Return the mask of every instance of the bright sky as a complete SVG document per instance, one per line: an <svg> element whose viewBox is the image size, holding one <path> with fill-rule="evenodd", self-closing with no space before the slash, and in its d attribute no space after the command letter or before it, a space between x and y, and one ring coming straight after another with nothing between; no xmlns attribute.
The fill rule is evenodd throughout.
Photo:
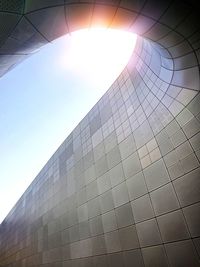
<svg viewBox="0 0 200 267"><path fill-rule="evenodd" d="M117 30L95 29L91 30L81 30L56 40L51 44L46 45L41 51L35 54L0 79L0 133L1 133L0 144L0 223L5 217L38 173L58 147L87 113L114 81L126 65L133 51L135 44L136 36L130 33Z"/></svg>

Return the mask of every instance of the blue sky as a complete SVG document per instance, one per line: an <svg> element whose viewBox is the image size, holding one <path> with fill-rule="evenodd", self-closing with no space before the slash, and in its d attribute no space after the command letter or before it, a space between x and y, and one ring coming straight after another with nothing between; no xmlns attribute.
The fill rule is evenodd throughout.
<svg viewBox="0 0 200 267"><path fill-rule="evenodd" d="M0 134L1 132L0 145L0 222L1 222L6 215L57 148L109 87L121 71L126 64L134 48L135 38L133 34L116 31L107 33L99 32L88 35L85 31L80 31L75 33L71 36L67 35L44 47L40 51L29 58L15 68L0 79Z"/></svg>

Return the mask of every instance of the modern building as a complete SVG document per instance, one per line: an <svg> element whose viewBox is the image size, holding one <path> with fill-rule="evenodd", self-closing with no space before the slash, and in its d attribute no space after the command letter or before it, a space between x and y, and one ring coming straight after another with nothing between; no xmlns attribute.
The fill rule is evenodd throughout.
<svg viewBox="0 0 200 267"><path fill-rule="evenodd" d="M0 73L3 75L39 47L66 33L82 28L100 25L132 31L139 35L135 50L127 66L106 93L78 125L47 163L0 226L0 267L27 267L31 266L50 267L84 267L195 267L200 266L200 118L199 72L200 52L200 34L199 11L195 1L115 0L99 1L39 0L1 0L0 5Z"/></svg>

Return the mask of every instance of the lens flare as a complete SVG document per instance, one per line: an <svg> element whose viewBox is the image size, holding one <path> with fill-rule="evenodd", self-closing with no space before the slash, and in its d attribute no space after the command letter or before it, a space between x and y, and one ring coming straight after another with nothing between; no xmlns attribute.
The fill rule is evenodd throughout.
<svg viewBox="0 0 200 267"><path fill-rule="evenodd" d="M80 79L80 77L90 83L99 88L105 87L105 84L110 86L117 77L121 72L126 65L133 52L137 38L136 34L131 33L123 31L110 29L100 28L92 28L77 31L72 33L69 47L66 50L66 54L62 58L63 63L65 67L69 71L74 72Z"/></svg>

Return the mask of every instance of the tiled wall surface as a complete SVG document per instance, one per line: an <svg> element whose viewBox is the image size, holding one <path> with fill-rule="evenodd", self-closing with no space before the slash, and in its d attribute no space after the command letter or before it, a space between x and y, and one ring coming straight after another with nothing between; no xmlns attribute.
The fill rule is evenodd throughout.
<svg viewBox="0 0 200 267"><path fill-rule="evenodd" d="M39 266L44 267L103 267L196 267L200 266L200 107L199 80L199 40L200 35L197 10L192 1L188 4L183 1L134 1L95 1L82 2L60 0L28 1L23 6L23 1L10 1L0 1L0 14L8 23L0 29L2 41L1 43L0 68L3 74L20 59L35 48L69 31L103 22L106 26L119 27L133 31L140 35L134 53L127 66L108 91L85 117L53 155L15 206L0 227L0 266L11 267ZM48 25L53 19L52 28Z"/></svg>

